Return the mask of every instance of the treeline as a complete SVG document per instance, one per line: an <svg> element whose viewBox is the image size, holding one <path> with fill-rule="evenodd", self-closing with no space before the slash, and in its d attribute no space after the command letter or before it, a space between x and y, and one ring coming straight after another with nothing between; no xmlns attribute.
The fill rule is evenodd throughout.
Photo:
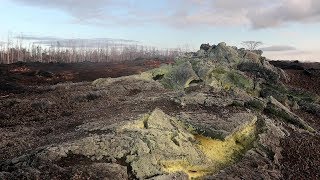
<svg viewBox="0 0 320 180"><path fill-rule="evenodd" d="M4 44L0 44L0 63L4 64L8 64L18 62L42 62L46 63L51 62L61 62L68 63L88 61L93 62L101 62L124 61L133 60L139 58L149 59L154 58L161 58L165 59L169 58L173 58L180 55L186 51L180 48L174 49L157 49L157 48L138 45L119 45L119 44L102 47L93 48L77 47L46 47L39 45L34 44L26 48L21 45L9 46L3 43Z"/></svg>

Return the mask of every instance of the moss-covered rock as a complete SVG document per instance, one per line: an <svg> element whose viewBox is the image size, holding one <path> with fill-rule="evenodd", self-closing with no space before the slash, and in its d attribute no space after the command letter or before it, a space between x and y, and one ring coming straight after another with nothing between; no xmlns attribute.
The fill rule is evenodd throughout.
<svg viewBox="0 0 320 180"><path fill-rule="evenodd" d="M255 75L256 77L265 79L266 80L269 82L273 83L277 83L279 81L280 77L280 75L274 69L270 68L267 67L259 63L249 62L241 62L243 63L239 63L237 67L240 71L249 72Z"/></svg>
<svg viewBox="0 0 320 180"><path fill-rule="evenodd" d="M262 85L262 88L260 92L260 96L264 98L267 98L271 96L278 100L280 102L284 104L287 104L288 102L287 90L283 85L279 84L278 85L266 83Z"/></svg>
<svg viewBox="0 0 320 180"><path fill-rule="evenodd" d="M264 100L257 98L255 98L253 99L244 103L245 107L259 111L263 111L266 107L266 102Z"/></svg>
<svg viewBox="0 0 320 180"><path fill-rule="evenodd" d="M76 162L78 157L84 159L89 163L109 162L108 166L116 167L118 163L127 165L134 178L141 179L146 179L151 177L173 175L183 171L182 175L188 174L189 178L198 177L218 172L222 168L233 163L249 149L255 139L255 127L256 116L245 114L238 114L233 117L235 122L239 120L248 122L235 127L230 127L231 131L223 140L215 139L198 134L194 135L187 126L176 119L166 114L159 109L155 109L151 114L147 114L135 121L119 123L113 125L105 126L97 124L93 127L91 123L87 128L85 124L79 128L93 134L77 140L47 147L29 155L26 155L8 162L12 166L24 169L32 163L35 171L43 165L50 166L56 166L68 159ZM98 130L102 131L98 134L94 134Z"/></svg>
<svg viewBox="0 0 320 180"><path fill-rule="evenodd" d="M226 139L229 136L243 127L249 124L254 123L257 121L257 117L254 115L250 113L239 113L229 114L227 117L221 118L208 113L194 114L185 112L181 112L178 117L185 125L194 134L203 135L203 136L216 138L222 140Z"/></svg>
<svg viewBox="0 0 320 180"><path fill-rule="evenodd" d="M252 90L254 87L253 80L248 77L235 70L231 70L227 68L223 67L217 67L211 71L211 73L207 79L207 83L212 86L216 88L220 88L222 89L229 90L233 88L238 88L246 90Z"/></svg>
<svg viewBox="0 0 320 180"><path fill-rule="evenodd" d="M168 73L164 75L160 82L167 88L174 89L183 89L189 86L189 84L193 81L199 80L199 78L195 72L194 71L190 62L188 61L186 61L182 63L174 66Z"/></svg>
<svg viewBox="0 0 320 180"><path fill-rule="evenodd" d="M224 64L232 64L240 62L240 58L238 53L237 50L231 47L226 45L226 43L222 43L224 42L220 43L216 46L212 46L208 51L208 56L211 58L218 60L219 63Z"/></svg>
<svg viewBox="0 0 320 180"><path fill-rule="evenodd" d="M171 70L172 72L172 67L173 69L172 65L162 65L161 67L153 69L147 72L148 73L150 73L152 77L153 80L161 80L164 76L165 75L169 73Z"/></svg>
<svg viewBox="0 0 320 180"><path fill-rule="evenodd" d="M315 130L310 126L302 119L298 116L290 111L288 108L281 104L281 103L271 96L270 98L269 96L269 101L265 110L266 112L271 114L277 117L284 119L284 120L297 126L311 132L315 132Z"/></svg>
<svg viewBox="0 0 320 180"><path fill-rule="evenodd" d="M193 58L195 59L190 60L190 62L192 65L192 67L198 76L198 77L204 81L206 81L208 78L211 72L213 71L216 66L213 62L207 59Z"/></svg>

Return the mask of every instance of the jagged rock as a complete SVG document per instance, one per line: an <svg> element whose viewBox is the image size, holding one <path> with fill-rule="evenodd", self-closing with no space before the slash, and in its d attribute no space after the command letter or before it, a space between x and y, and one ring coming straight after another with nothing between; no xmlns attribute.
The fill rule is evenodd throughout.
<svg viewBox="0 0 320 180"><path fill-rule="evenodd" d="M199 58L203 58L207 56L207 52L204 50L202 49L196 52L196 57Z"/></svg>
<svg viewBox="0 0 320 180"><path fill-rule="evenodd" d="M266 109L267 112L272 114L277 117L279 117L295 125L311 132L315 132L315 130L310 126L302 119L300 117L293 113L286 107L279 102L274 98L271 96L270 95L269 100Z"/></svg>
<svg viewBox="0 0 320 180"><path fill-rule="evenodd" d="M43 167L49 168L52 171L63 173L63 167L68 167L68 163L74 163L79 162L80 166L75 174L70 173L76 176L79 172L92 174L95 178L106 173L106 175L115 174L115 178L121 177L124 178L127 176L123 172L124 167L119 165L119 163L124 164L131 169L131 173L135 178L142 179L150 178L158 176L163 177L174 177L178 174L180 178L186 177L184 173L177 173L181 171L187 173L191 177L200 177L204 175L217 172L221 168L235 161L239 155L239 151L248 150L255 138L255 131L256 116L249 114L236 114L230 117L226 122L233 122L226 124L221 123L216 125L222 128L229 133L224 134L224 140L215 140L199 135L192 134L188 127L176 119L167 115L157 108L150 114L144 115L139 120L123 123L119 123L106 127L97 123L95 128L92 124L87 127L83 124L80 128L85 131L92 132L93 134L78 140L50 146L32 153L5 162L0 165L0 170L4 172L10 172L2 176L8 177L12 176L16 177L25 173L29 173L28 167L32 167L32 171L37 172ZM97 129L101 129L100 133L95 135ZM20 169L18 172L13 169ZM192 126L199 129L198 126ZM80 177L84 174L80 173ZM24 176L31 177L25 174Z"/></svg>
<svg viewBox="0 0 320 180"><path fill-rule="evenodd" d="M277 68L277 71L280 76L280 80L284 82L289 82L290 81L290 77L284 72L285 71L279 68Z"/></svg>
<svg viewBox="0 0 320 180"><path fill-rule="evenodd" d="M271 96L283 104L287 105L288 101L287 93L287 89L283 86L280 84L275 85L271 84L263 84L262 88L260 92L260 96L264 98L267 98Z"/></svg>
<svg viewBox="0 0 320 180"><path fill-rule="evenodd" d="M188 61L184 62L181 63L181 64L174 66L172 70L169 73L165 74L161 82L165 87L175 89L182 89L188 87L191 82L199 80L199 78L195 72L194 71L190 62Z"/></svg>
<svg viewBox="0 0 320 180"><path fill-rule="evenodd" d="M269 82L273 83L277 83L279 81L280 77L280 75L275 71L260 64L252 62L244 62L242 63L241 63L237 66L240 71L248 72L252 73L256 76L260 78L262 78L268 81Z"/></svg>
<svg viewBox="0 0 320 180"><path fill-rule="evenodd" d="M191 128L194 132L208 137L212 137L217 138L223 140L229 137L229 136L243 127L256 122L258 118L254 115L249 113L238 113L232 114L227 117L221 118L217 116L213 116L212 114L204 113L200 114L196 114L185 112L181 112L178 117L183 120L184 123Z"/></svg>
<svg viewBox="0 0 320 180"><path fill-rule="evenodd" d="M280 146L281 140L285 137L289 135L282 126L276 126L274 121L265 117L260 117L263 119L262 121L265 127L263 132L257 136L259 137L256 143L256 148L248 151L240 162L222 170L217 175L207 176L203 177L203 179L211 180L212 179L283 179L282 174L279 168L280 164L279 160L282 158L281 153L282 149ZM252 170L253 166L257 167Z"/></svg>
<svg viewBox="0 0 320 180"><path fill-rule="evenodd" d="M219 63L225 63L227 64L238 63L240 60L238 52L233 48L226 45L226 43L222 42L223 43L219 43L216 47L213 46L210 50L209 48L208 55L209 57L214 59L218 60Z"/></svg>
<svg viewBox="0 0 320 180"><path fill-rule="evenodd" d="M74 107L83 106L86 114L77 115L84 119L84 125L67 127L76 131L66 135L62 141L53 141L57 144L47 145L22 156L0 162L0 179L87 179L91 178L96 179L108 178L113 179L188 179L192 178L213 179L280 179L281 138L289 135L281 126L287 122L313 132L312 128L298 116L290 111L285 105L292 106L299 105L302 110L319 115L319 106L315 96L294 92L284 86L279 80L284 81L288 80L287 75L281 70L274 67L261 55L262 51L249 51L228 46L224 42L217 45L203 44L197 53L189 53L177 58L174 65L165 65L138 75L116 78L102 78L95 81L91 84L82 83L62 84L51 86L48 90L63 92L82 86L80 90L76 89L76 95L71 95L71 103L76 100ZM0 104L7 108L13 106L19 107L26 104L32 107L32 101L11 101L1 100ZM12 126L9 121L10 114L0 114L0 118L4 116L5 121L0 121L0 126ZM39 103L34 109L47 110L51 107ZM0 144L1 148L8 145L11 137L5 137L5 141ZM269 113L273 119L266 118L264 113ZM286 120L279 124L278 118ZM96 101L99 106L94 105L91 101ZM136 118L140 113L148 113L140 116ZM73 114L80 113L78 109ZM164 111L156 108L161 107Z"/></svg>
<svg viewBox="0 0 320 180"><path fill-rule="evenodd" d="M191 65L192 63L192 67L195 72L201 80L205 81L209 79L210 78L210 74L216 66L212 61L200 59L201 58L196 58L191 60L190 61Z"/></svg>
<svg viewBox="0 0 320 180"><path fill-rule="evenodd" d="M245 107L254 109L259 111L263 111L266 107L266 102L264 100L257 98L255 98L253 99L244 103Z"/></svg>
<svg viewBox="0 0 320 180"><path fill-rule="evenodd" d="M208 79L207 78L207 83L215 88L220 89L224 89L229 90L236 87L239 88L246 90L251 90L254 88L253 81L249 78L242 74L234 70L230 70L226 68L220 67L219 68L215 68L211 73Z"/></svg>
<svg viewBox="0 0 320 180"><path fill-rule="evenodd" d="M201 50L208 51L211 47L209 44L209 43L205 44L201 44L200 49Z"/></svg>

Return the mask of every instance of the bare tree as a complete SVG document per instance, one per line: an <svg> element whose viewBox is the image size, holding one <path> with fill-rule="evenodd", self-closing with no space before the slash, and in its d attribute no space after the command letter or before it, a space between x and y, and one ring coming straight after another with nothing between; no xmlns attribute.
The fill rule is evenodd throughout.
<svg viewBox="0 0 320 180"><path fill-rule="evenodd" d="M138 58L146 59L159 58L173 59L175 57L182 54L184 51L188 51L189 47L187 45L185 49L177 48L179 49L159 49L155 47L150 46L146 46L134 44L122 44L114 43L100 44L99 42L97 47L85 44L85 42L80 42L82 46L78 46L72 42L59 42L61 41L52 42L50 47L44 46L35 42L30 42L27 44L22 42L23 38L22 34L19 36L17 36L15 41L12 40L10 35L8 35L7 43L0 41L0 64L7 64L14 63L18 61L33 62L31 61L50 62L63 62L70 63L75 62L90 61L94 62L111 61L123 61L134 60Z"/></svg>
<svg viewBox="0 0 320 180"><path fill-rule="evenodd" d="M256 50L259 46L263 45L263 42L259 41L243 41L242 44L246 49L251 50L249 51Z"/></svg>

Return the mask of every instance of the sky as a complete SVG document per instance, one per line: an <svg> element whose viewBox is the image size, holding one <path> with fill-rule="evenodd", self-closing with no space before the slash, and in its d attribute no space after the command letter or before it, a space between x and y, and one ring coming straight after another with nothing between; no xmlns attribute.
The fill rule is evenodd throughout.
<svg viewBox="0 0 320 180"><path fill-rule="evenodd" d="M179 47L197 50L202 43L218 44L220 42L225 42L229 45L241 47L241 42L251 40L264 42L260 48L264 51L264 55L271 59L284 59L297 60L320 61L320 0L314 0L0 0L0 41L6 41L8 34L13 36L22 35L30 40L48 41L59 39L84 39L88 41L97 39L108 40L117 40L162 48L172 48Z"/></svg>

